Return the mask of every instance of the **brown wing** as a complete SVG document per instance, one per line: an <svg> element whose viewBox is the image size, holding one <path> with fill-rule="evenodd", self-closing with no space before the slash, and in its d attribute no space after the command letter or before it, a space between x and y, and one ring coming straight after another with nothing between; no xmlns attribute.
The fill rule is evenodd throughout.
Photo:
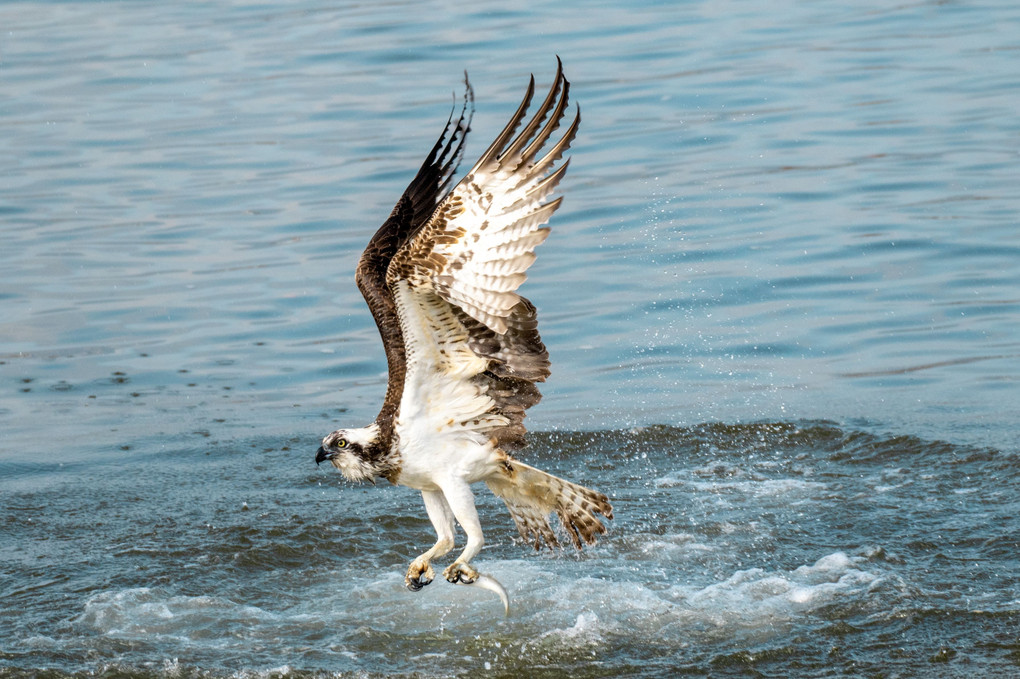
<svg viewBox="0 0 1020 679"><path fill-rule="evenodd" d="M549 229L542 227L559 205L560 199L544 202L563 176L568 163L555 167L575 136L580 120L579 112L560 138L549 141L566 114L569 86L558 63L557 74L550 91L533 116L524 122L534 91L533 77L521 106L471 171L438 206L430 219L397 251L388 268L387 285L409 285L422 307L434 309L438 299L444 302L465 332L451 332L437 340L447 361L458 355L450 340L466 335L471 354L488 359L488 368L476 378L495 402L492 412L504 416L508 422L490 432L505 447L520 443L524 433L524 411L542 397L534 383L545 380L549 373L548 353L539 336L534 305L516 293L535 257L534 248L548 237Z"/></svg>
<svg viewBox="0 0 1020 679"><path fill-rule="evenodd" d="M523 424L526 410L540 401L542 396L534 382L544 381L549 374L549 354L538 333L536 309L530 301L523 297L507 319L507 332L501 336L453 306L458 319L468 332L468 345L475 354L490 359L488 369L475 379L485 384L485 390L495 403L494 411L507 419L507 424L493 429L489 432L503 449L510 450L524 445L526 429Z"/></svg>
<svg viewBox="0 0 1020 679"><path fill-rule="evenodd" d="M506 320L521 299L516 293L535 257L534 248L548 237L549 228L541 228L560 204L560 199L543 202L562 179L569 162L553 169L575 136L581 118L578 112L565 133L546 150L545 146L565 115L570 88L560 66L548 95L518 135L513 135L525 116L534 88L533 78L523 102L507 126L453 192L440 203L432 217L394 257L386 279L391 287L397 280L406 279L415 287L433 289L444 299L500 335L507 332Z"/></svg>
<svg viewBox="0 0 1020 679"><path fill-rule="evenodd" d="M356 272L356 282L366 301L376 322L386 353L388 368L388 387L382 410L377 419L381 426L388 427L396 413L403 388L405 369L405 349L392 294L385 281L386 271L394 255L429 218L442 198L446 195L463 154L464 146L474 108L473 91L465 73L465 92L463 105L458 119L454 120L452 111L444 130L416 175L396 204L389 217L371 239L359 260Z"/></svg>

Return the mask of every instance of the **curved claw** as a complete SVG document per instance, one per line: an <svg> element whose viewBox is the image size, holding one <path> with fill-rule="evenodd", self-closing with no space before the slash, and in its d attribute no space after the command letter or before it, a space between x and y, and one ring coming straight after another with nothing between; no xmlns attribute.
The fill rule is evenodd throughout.
<svg viewBox="0 0 1020 679"><path fill-rule="evenodd" d="M422 588L431 583L434 577L434 572L430 564L421 564L417 562L412 562L405 577L405 585L409 591L416 592L421 590Z"/></svg>
<svg viewBox="0 0 1020 679"><path fill-rule="evenodd" d="M504 587L495 579L489 576L482 574L478 574L476 578L470 582L461 581L462 584L487 590L496 594L499 596L504 606L505 615L509 617L509 600L508 595Z"/></svg>
<svg viewBox="0 0 1020 679"><path fill-rule="evenodd" d="M409 591L416 592L421 590L425 586L431 583L431 580L427 579L409 578L405 580L405 585Z"/></svg>

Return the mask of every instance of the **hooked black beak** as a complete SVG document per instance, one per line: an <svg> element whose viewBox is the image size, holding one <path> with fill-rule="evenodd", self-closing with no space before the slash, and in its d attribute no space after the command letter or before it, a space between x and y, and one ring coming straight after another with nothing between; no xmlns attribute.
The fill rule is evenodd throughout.
<svg viewBox="0 0 1020 679"><path fill-rule="evenodd" d="M316 453L315 461L317 465L324 461L328 461L333 459L336 454L332 452L327 451L320 445Z"/></svg>

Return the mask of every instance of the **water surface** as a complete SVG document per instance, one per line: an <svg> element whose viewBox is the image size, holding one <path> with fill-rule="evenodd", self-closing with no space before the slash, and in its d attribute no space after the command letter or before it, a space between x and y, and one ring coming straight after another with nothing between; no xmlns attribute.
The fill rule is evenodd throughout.
<svg viewBox="0 0 1020 679"><path fill-rule="evenodd" d="M515 9L496 3L275 4L46 2L0 6L0 634L0 676L124 672L149 676L349 673L650 675L693 674L1010 676L1018 672L1017 435L1020 423L1020 237L1018 211L1020 10L1013 3L721 3L539 4ZM612 494L618 517L601 546L580 556L534 555L514 543L506 512L489 498L481 508L489 545L477 561L511 588L516 615L500 620L492 600L441 582L414 596L400 585L405 564L433 540L418 497L405 489L352 487L310 462L318 438L337 426L371 421L385 389L385 365L374 326L352 282L356 259L440 132L468 69L478 102L467 157L476 157L514 109L532 71L544 87L560 55L583 117L560 209L524 290L538 307L554 370L527 422L537 434L526 460Z"/></svg>

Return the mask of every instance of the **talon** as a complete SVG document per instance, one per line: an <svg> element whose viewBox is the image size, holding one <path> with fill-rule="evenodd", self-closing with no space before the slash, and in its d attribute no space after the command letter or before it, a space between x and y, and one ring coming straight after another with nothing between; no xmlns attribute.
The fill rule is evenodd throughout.
<svg viewBox="0 0 1020 679"><path fill-rule="evenodd" d="M405 584L408 589L413 592L419 591L425 586L429 584L431 580L423 580L416 578L405 578Z"/></svg>
<svg viewBox="0 0 1020 679"><path fill-rule="evenodd" d="M407 589L413 592L419 591L424 587L432 582L434 577L434 572L430 564L415 561L409 566L408 571L405 577L405 585Z"/></svg>
<svg viewBox="0 0 1020 679"><path fill-rule="evenodd" d="M450 583L457 584L473 584L480 574L465 563L455 562L444 571L444 576Z"/></svg>

